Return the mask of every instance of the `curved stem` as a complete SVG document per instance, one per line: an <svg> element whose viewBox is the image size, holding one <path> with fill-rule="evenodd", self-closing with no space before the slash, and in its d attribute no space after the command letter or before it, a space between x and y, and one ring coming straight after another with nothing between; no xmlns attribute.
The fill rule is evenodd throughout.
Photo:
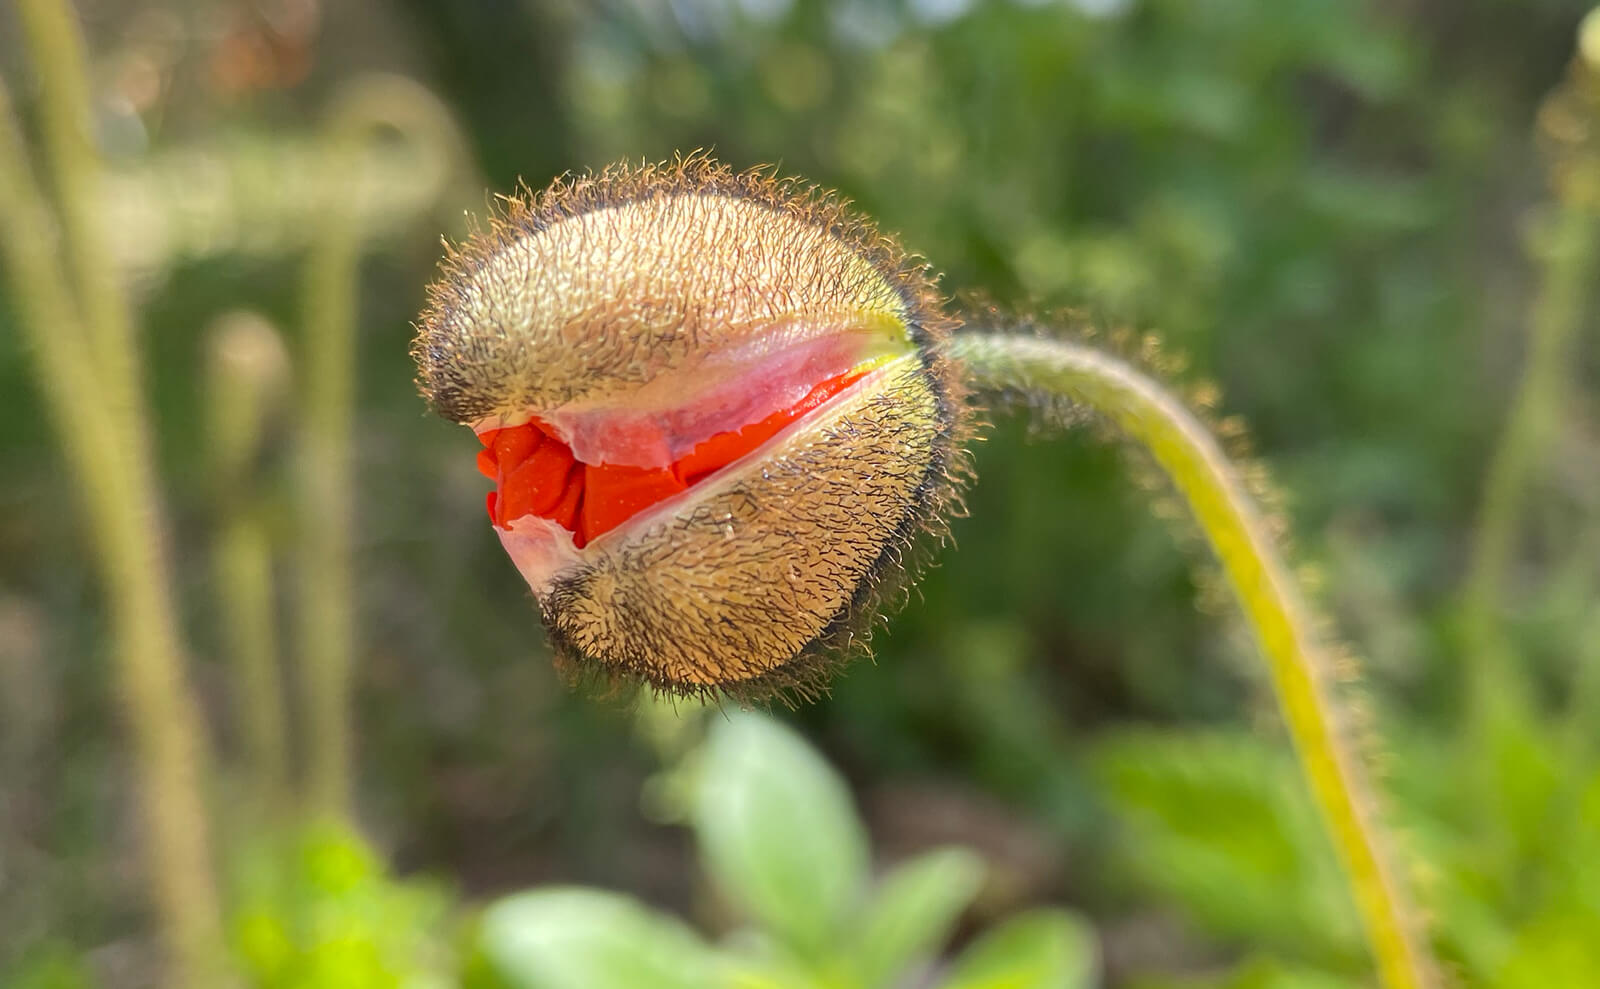
<svg viewBox="0 0 1600 989"><path fill-rule="evenodd" d="M116 405L113 395L137 392L108 383L111 371L84 358L94 352L86 306L81 309L54 251L53 218L34 182L4 86L0 87L0 251L45 404L55 423L78 484L110 606L120 693L130 732L150 860L148 867L173 986L200 988L222 985L221 920L210 855L209 828L202 791L207 759L200 713L184 677L184 651L174 605L158 494L141 427L143 404Z"/></svg>
<svg viewBox="0 0 1600 989"><path fill-rule="evenodd" d="M360 519L354 508L359 481L354 469L355 399L358 376L359 275L364 236L363 219L387 207L384 188L364 179L366 144L378 130L393 128L430 156L440 175L434 194L439 196L461 169L460 139L449 114L425 88L399 77L376 76L349 87L331 111L324 128L325 168L335 178L321 211L304 271L301 406L303 410L298 492L299 544L298 675L307 733L306 798L313 812L328 816L348 816L352 799L352 689L357 646L353 532Z"/></svg>
<svg viewBox="0 0 1600 989"><path fill-rule="evenodd" d="M80 301L93 357L102 367L104 402L112 402L117 411L136 402L139 364L130 312L103 235L104 217L103 170L95 144L88 61L84 40L69 3L58 0L18 0L19 19L27 37L28 49L41 82L39 124L55 189L63 241L76 296Z"/></svg>
<svg viewBox="0 0 1600 989"><path fill-rule="evenodd" d="M217 531L213 547L216 598L234 685L233 718L238 722L249 771L250 800L247 814L278 813L288 805L289 747L280 663L273 572L275 545L267 522L258 463L269 421L280 406L287 381L287 360L277 329L262 316L236 311L217 320L210 330L207 390L211 470L216 480Z"/></svg>
<svg viewBox="0 0 1600 989"><path fill-rule="evenodd" d="M1330 676L1331 663L1313 637L1311 616L1239 474L1205 426L1168 390L1124 361L1081 344L1026 336L973 334L956 338L950 349L978 391L1020 392L1072 401L1103 415L1154 457L1192 511L1226 573L1262 649L1300 764L1342 859L1383 984L1392 989L1417 989L1438 984L1421 921L1393 864L1364 767L1346 730Z"/></svg>

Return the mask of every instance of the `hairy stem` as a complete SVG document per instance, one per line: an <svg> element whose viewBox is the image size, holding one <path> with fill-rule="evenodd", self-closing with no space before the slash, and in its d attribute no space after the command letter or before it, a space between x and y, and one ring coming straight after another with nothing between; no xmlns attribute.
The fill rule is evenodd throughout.
<svg viewBox="0 0 1600 989"><path fill-rule="evenodd" d="M354 488L351 442L355 378L355 332L360 235L351 202L340 200L327 209L305 269L300 501L299 656L308 741L307 792L313 810L339 816L349 811L351 754L350 703L354 642L351 547ZM338 174L350 175L357 160L357 135L341 126L330 137Z"/></svg>
<svg viewBox="0 0 1600 989"><path fill-rule="evenodd" d="M140 372L132 320L119 281L119 273L103 236L104 170L95 146L86 47L73 14L65 0L18 0L18 10L34 68L40 79L40 125L55 193L71 283L88 337L88 357L101 368L101 403L115 414L126 417L138 443L148 444L138 391Z"/></svg>
<svg viewBox="0 0 1600 989"><path fill-rule="evenodd" d="M213 550L220 618L235 680L233 713L240 726L252 793L250 813L281 810L287 805L289 764L275 613L272 540L264 516L257 466L266 422L284 387L288 363L275 327L258 315L236 312L220 319L212 330L208 372L208 426L210 430L212 471L217 487L218 532Z"/></svg>
<svg viewBox="0 0 1600 989"><path fill-rule="evenodd" d="M1531 720L1531 699L1514 666L1514 649L1503 623L1505 581L1516 556L1518 536L1530 485L1542 463L1551 456L1572 391L1571 368L1587 307L1592 299L1600 254L1600 150L1593 141L1593 122L1600 117L1600 11L1590 12L1579 31L1578 52L1563 81L1540 106L1537 131L1553 198L1530 239L1529 253L1539 266L1539 289L1529 309L1527 355L1502 434L1491 456L1461 604L1462 648L1469 663L1469 729L1473 739L1494 739L1510 725ZM1589 716L1591 702L1585 699L1593 675L1579 671L1579 700L1572 709L1575 719ZM1588 722L1576 721L1574 731L1581 734Z"/></svg>
<svg viewBox="0 0 1600 989"><path fill-rule="evenodd" d="M53 250L55 224L28 168L25 149L4 89L0 85L0 225L6 232L0 246L41 392L75 474L110 605L120 695L132 735L134 763L150 856L149 871L174 986L204 989L220 984L220 911L212 873L209 828L202 793L206 760L201 718L184 678L184 653L174 608L159 500L143 437L141 404L133 400L134 388L109 382L109 368L86 359L108 332L91 333L93 306L80 306Z"/></svg>
<svg viewBox="0 0 1600 989"><path fill-rule="evenodd" d="M1543 272L1540 288L1531 308L1529 353L1504 431L1490 461L1463 594L1463 641L1470 663L1471 701L1480 721L1493 709L1517 701L1522 679L1510 667L1512 651L1499 621L1503 579L1511 560L1529 481L1540 460L1547 455L1569 393L1569 367L1586 300L1593 290L1596 254L1600 251L1600 217L1577 205L1558 207L1540 252Z"/></svg>
<svg viewBox="0 0 1600 989"><path fill-rule="evenodd" d="M1125 362L1082 344L1023 336L974 334L957 337L951 350L978 391L1016 392L1067 400L1100 413L1153 456L1192 511L1226 573L1262 649L1300 764L1342 859L1383 984L1392 989L1416 989L1438 984L1421 921L1395 868L1366 773L1342 718L1328 659L1314 637L1309 612L1239 474L1211 434L1169 390Z"/></svg>
<svg viewBox="0 0 1600 989"><path fill-rule="evenodd" d="M357 480L353 470L354 399L357 376L357 332L359 267L364 236L363 218L394 207L382 198L391 190L368 179L373 133L388 129L407 137L428 167L438 171L435 194L443 193L461 172L460 138L449 115L426 89L400 77L374 76L348 87L329 113L325 129L326 169L334 179L328 201L323 204L305 270L301 384L302 430L298 517L300 521L298 640L302 707L307 717L307 792L312 809L327 814L346 814L351 796L351 688L356 641L352 572Z"/></svg>

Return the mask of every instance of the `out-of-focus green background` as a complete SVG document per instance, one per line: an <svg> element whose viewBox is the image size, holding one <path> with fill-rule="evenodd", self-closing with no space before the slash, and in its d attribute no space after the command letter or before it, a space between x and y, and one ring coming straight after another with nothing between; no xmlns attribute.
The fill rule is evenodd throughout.
<svg viewBox="0 0 1600 989"><path fill-rule="evenodd" d="M736 167L768 162L838 190L943 272L943 287L1014 311L1158 333L1184 387L1217 386L1217 417L1240 417L1278 488L1296 559L1312 567L1330 626L1364 662L1377 761L1442 955L1462 985L1600 986L1600 450L1593 250L1600 154L1600 36L1589 39L1591 69L1573 67L1586 0L622 0L592 4L557 0L80 0L97 137L108 171L98 212L136 310L184 628L212 744L219 875L235 876L259 821L240 821L242 707L211 558L220 516L247 495L273 541L293 763L308 761L295 623L296 453L308 323L307 258L328 211L353 201L360 244L353 446L354 819L378 857L365 867L427 888L428 908L375 924L429 941L427 969L449 984L475 907L523 888L570 882L627 891L715 936L732 923L698 870L693 837L658 806L664 750L637 704L572 691L552 670L533 603L485 522L471 434L429 416L414 392L407 343L444 235L459 236L494 194L577 170L707 148ZM998 414L976 451L977 481L938 565L828 699L780 714L848 779L881 866L951 842L981 854L990 876L950 942L952 952L993 920L1036 904L1067 905L1094 931L1106 986L1324 986L1368 984L1354 917L1297 778L1254 652L1194 536L1140 462L1096 430L1041 434ZM0 288L0 974L5 985L158 985L142 845L100 588L69 474L28 359L10 292ZM232 490L219 490L206 350L224 315L259 312L282 333L290 385ZM1495 451L1512 459L1511 553L1486 599L1467 593ZM1535 326L1565 318L1572 331L1534 397L1534 427L1506 435ZM44 113L16 10L0 5L0 70L30 130ZM356 104L387 124L351 161L330 144L329 113ZM1493 717L1473 707L1473 678L1509 703ZM1574 312L1549 316L1561 277L1580 288ZM406 983L407 947L379 966L398 986Z"/></svg>

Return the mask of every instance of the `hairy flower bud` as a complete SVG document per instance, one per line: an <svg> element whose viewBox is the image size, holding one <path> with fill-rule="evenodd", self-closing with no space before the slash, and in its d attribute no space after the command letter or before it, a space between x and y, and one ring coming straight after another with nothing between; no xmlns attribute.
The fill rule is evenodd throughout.
<svg viewBox="0 0 1600 989"><path fill-rule="evenodd" d="M558 183L539 195L512 197L488 229L452 251L431 291L413 350L424 395L440 414L474 429L484 445L478 467L498 484L488 506L500 539L536 596L558 653L574 667L639 678L668 691L758 693L817 684L817 658L838 654L856 640L885 586L892 586L915 536L936 526L956 490L965 405L942 349L949 330L927 270L828 194L760 172L734 173L702 156L667 165L623 167Z"/></svg>

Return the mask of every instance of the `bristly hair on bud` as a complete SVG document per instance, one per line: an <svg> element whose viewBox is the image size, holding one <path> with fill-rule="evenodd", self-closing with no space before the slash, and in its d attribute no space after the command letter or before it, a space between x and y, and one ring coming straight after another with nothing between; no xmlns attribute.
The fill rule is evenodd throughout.
<svg viewBox="0 0 1600 989"><path fill-rule="evenodd" d="M964 389L945 352L953 328L927 267L829 193L766 168L737 172L697 153L670 163L616 166L503 198L487 227L447 251L412 346L422 394L440 415L474 429L480 441L479 468L495 483L488 510L496 532L536 597L562 667L612 682L640 680L668 693L808 696L824 690L837 659L864 651L874 614L894 603L960 503L970 422Z"/></svg>

